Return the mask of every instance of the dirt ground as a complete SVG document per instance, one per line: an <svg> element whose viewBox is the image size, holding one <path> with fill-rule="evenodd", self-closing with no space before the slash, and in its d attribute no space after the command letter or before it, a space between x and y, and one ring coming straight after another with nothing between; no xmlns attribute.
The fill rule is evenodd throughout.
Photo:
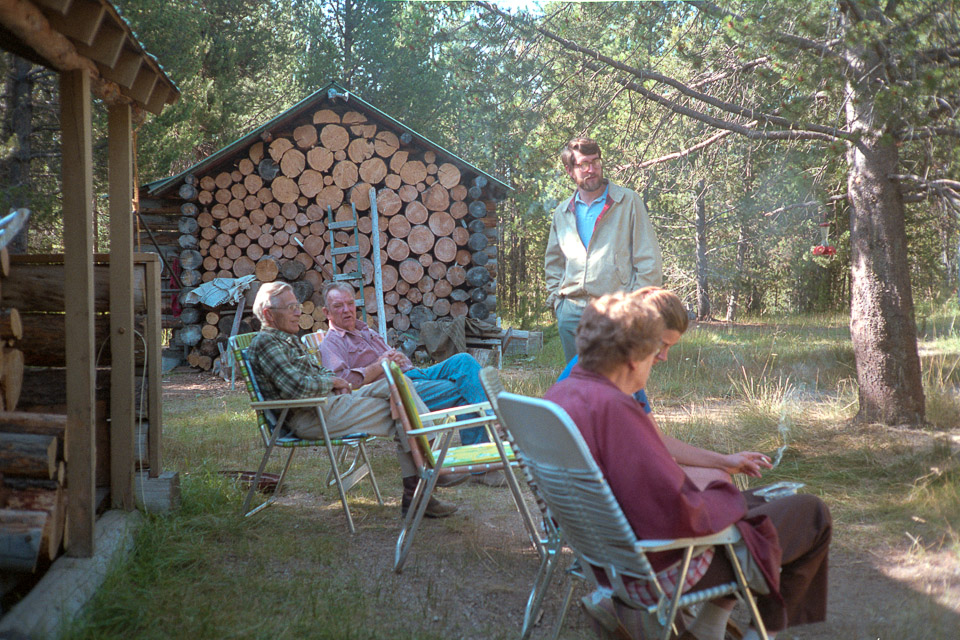
<svg viewBox="0 0 960 640"><path fill-rule="evenodd" d="M400 490L389 480L380 482L388 508L357 509L358 534L350 539L348 552L357 560L357 575L372 594L396 587L405 606L427 610L457 611L457 621L426 615L424 625L436 625L448 637L465 638L514 637L503 629L520 629L524 605L539 562L525 534L508 490L484 488L468 484L445 490L444 497L459 502L460 513L446 520L425 522L403 575L392 573L392 555L383 551L394 546L399 525L396 513ZM829 614L825 623L791 629L778 635L779 640L893 639L960 639L960 552L946 547L936 552L925 551L908 538L894 548L871 548L858 531L837 531L831 557ZM177 371L164 379L164 395L184 399L231 394L228 383L212 374ZM286 489L279 503L298 506L307 518L342 518L333 491L320 496ZM576 600L588 591L580 584L560 638L595 638ZM561 602L560 589L554 587L547 596L542 624L536 629L533 638L548 638ZM429 554L428 549L455 550L451 553ZM467 582L453 576L472 576ZM528 495L531 510L537 511Z"/></svg>

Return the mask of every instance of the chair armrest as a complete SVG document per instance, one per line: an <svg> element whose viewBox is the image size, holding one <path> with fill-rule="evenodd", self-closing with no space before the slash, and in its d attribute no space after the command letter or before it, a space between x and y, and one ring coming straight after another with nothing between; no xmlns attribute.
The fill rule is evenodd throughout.
<svg viewBox="0 0 960 640"><path fill-rule="evenodd" d="M464 413L471 413L492 410L491 406L489 402L482 402L473 404L465 405L439 410L433 411L420 415L421 420L432 420L436 419ZM493 415L488 417L495 420Z"/></svg>
<svg viewBox="0 0 960 640"><path fill-rule="evenodd" d="M327 403L327 397L315 397L313 398L283 399L259 401L251 401L250 406L254 409L283 409L313 407Z"/></svg>
<svg viewBox="0 0 960 640"><path fill-rule="evenodd" d="M731 525L724 530L708 536L693 538L686 538L671 540L642 540L637 542L636 546L646 552L661 551L684 548L691 546L710 546L722 544L731 544L737 542L741 538L740 534L735 525Z"/></svg>
<svg viewBox="0 0 960 640"><path fill-rule="evenodd" d="M454 423L444 423L412 430L406 432L406 436L415 436L437 434L453 430L470 427L482 426L496 420L495 416L487 416L452 422Z"/></svg>

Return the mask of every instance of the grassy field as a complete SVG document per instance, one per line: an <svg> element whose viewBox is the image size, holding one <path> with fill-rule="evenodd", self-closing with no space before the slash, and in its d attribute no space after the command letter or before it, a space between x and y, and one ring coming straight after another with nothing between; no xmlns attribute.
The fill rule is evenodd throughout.
<svg viewBox="0 0 960 640"><path fill-rule="evenodd" d="M238 515L243 493L217 471L255 468L261 454L244 397L215 381L197 388L184 384L199 377L174 373L166 380L164 450L165 467L181 472L184 504L178 514L148 517L131 561L117 569L66 638L518 638L523 607L537 564L507 491L466 484L442 494L462 507L458 516L424 524L403 575L391 572L393 546L399 527L399 480L391 444L374 445L374 463L387 504L381 508L366 486L350 498L359 533L349 536L335 493L322 485L327 468L318 452L296 457L288 488L277 505L247 520ZM921 346L930 424L923 430L849 424L857 409L854 362L844 317L786 318L734 325L702 324L693 328L653 372L649 392L660 425L675 436L719 450L753 449L772 453L787 444L780 463L763 481L799 480L828 503L835 517L829 622L784 632L779 638L956 638L960 614L960 330L952 315L930 313L921 316ZM562 362L555 330L548 329L542 354L508 362L501 373L508 390L539 396L554 381ZM576 607L568 616L562 638L594 638L586 617ZM554 591L536 637L548 637L560 598Z"/></svg>

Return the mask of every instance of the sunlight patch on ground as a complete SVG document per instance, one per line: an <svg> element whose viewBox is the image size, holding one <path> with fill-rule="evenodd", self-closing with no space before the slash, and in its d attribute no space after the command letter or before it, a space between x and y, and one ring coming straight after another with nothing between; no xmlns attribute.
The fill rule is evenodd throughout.
<svg viewBox="0 0 960 640"><path fill-rule="evenodd" d="M889 578L909 585L915 590L935 600L939 605L960 613L960 558L955 550L942 550L935 552L925 551L901 553L891 552L875 564L876 568Z"/></svg>

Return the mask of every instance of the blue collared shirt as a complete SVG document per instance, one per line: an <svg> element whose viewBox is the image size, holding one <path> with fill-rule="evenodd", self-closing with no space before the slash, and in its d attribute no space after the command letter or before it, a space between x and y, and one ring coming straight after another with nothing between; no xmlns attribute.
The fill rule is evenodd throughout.
<svg viewBox="0 0 960 640"><path fill-rule="evenodd" d="M578 234L585 247L589 247L589 243L592 237L595 226L607 200L609 189L609 181L601 196L588 205L581 198L579 188L576 192L574 199L574 210Z"/></svg>

